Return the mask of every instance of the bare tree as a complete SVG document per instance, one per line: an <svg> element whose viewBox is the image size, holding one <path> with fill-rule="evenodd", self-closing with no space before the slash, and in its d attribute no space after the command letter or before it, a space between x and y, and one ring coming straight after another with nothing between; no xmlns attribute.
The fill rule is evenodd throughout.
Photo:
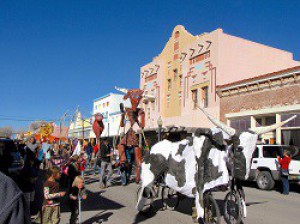
<svg viewBox="0 0 300 224"><path fill-rule="evenodd" d="M5 137L3 138L11 137L13 132L13 128L10 126L6 126L1 128L0 129L0 137Z"/></svg>
<svg viewBox="0 0 300 224"><path fill-rule="evenodd" d="M34 131L38 130L41 126L47 124L47 122L45 121L36 121L32 122L29 126L29 130L34 132Z"/></svg>

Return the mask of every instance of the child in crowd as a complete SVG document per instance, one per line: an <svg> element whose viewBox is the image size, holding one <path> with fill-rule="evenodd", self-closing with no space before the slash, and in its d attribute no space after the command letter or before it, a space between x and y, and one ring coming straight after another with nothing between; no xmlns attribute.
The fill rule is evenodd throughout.
<svg viewBox="0 0 300 224"><path fill-rule="evenodd" d="M58 224L60 221L60 206L59 199L65 195L65 192L59 192L59 185L57 181L60 177L60 169L57 167L53 167L48 170L48 178L46 182L45 181L43 190L44 194L44 199L42 211L42 224Z"/></svg>
<svg viewBox="0 0 300 224"><path fill-rule="evenodd" d="M81 175L84 179L84 175L87 161L87 156L84 151L81 151L79 159L79 170L81 174Z"/></svg>
<svg viewBox="0 0 300 224"><path fill-rule="evenodd" d="M77 176L74 181L70 190L69 195L69 203L71 212L70 223L71 224L75 224L77 220L79 211L79 200L84 199L84 201L87 197L85 193L84 185L84 181L82 177L81 176Z"/></svg>

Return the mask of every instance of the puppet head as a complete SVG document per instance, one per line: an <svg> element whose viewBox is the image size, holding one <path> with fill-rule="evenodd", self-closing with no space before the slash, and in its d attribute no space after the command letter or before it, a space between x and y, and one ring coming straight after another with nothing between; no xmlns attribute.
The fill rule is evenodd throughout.
<svg viewBox="0 0 300 224"><path fill-rule="evenodd" d="M128 90L124 88L121 88L115 87L115 89L121 92L125 93L125 95L123 99L125 100L129 98L131 102L133 111L134 110L135 112L142 98L149 99L153 99L156 97L145 94L143 90L138 89L134 89Z"/></svg>
<svg viewBox="0 0 300 224"><path fill-rule="evenodd" d="M144 91L139 89L132 89L127 92L127 94L122 98L125 100L129 98L131 102L132 108L135 112L140 102L143 97L143 95Z"/></svg>

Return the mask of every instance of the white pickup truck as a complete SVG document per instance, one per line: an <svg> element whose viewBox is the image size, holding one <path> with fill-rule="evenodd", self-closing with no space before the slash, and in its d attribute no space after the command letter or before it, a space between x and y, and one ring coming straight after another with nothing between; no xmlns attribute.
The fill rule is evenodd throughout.
<svg viewBox="0 0 300 224"><path fill-rule="evenodd" d="M282 156L283 150L289 151L291 155L291 162L289 166L289 180L292 182L296 182L300 183L300 148L295 146L273 145L257 145L257 147L253 154L250 173L249 180L256 181L257 185L260 189L266 190L270 190L274 188L275 181L280 181L280 166L277 160L277 155Z"/></svg>

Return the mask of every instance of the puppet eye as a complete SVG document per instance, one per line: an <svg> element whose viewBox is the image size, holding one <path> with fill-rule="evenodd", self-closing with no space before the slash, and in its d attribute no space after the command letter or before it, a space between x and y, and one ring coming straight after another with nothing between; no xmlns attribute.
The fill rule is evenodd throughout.
<svg viewBox="0 0 300 224"><path fill-rule="evenodd" d="M245 149L241 146L238 146L237 149L238 152L241 152Z"/></svg>

